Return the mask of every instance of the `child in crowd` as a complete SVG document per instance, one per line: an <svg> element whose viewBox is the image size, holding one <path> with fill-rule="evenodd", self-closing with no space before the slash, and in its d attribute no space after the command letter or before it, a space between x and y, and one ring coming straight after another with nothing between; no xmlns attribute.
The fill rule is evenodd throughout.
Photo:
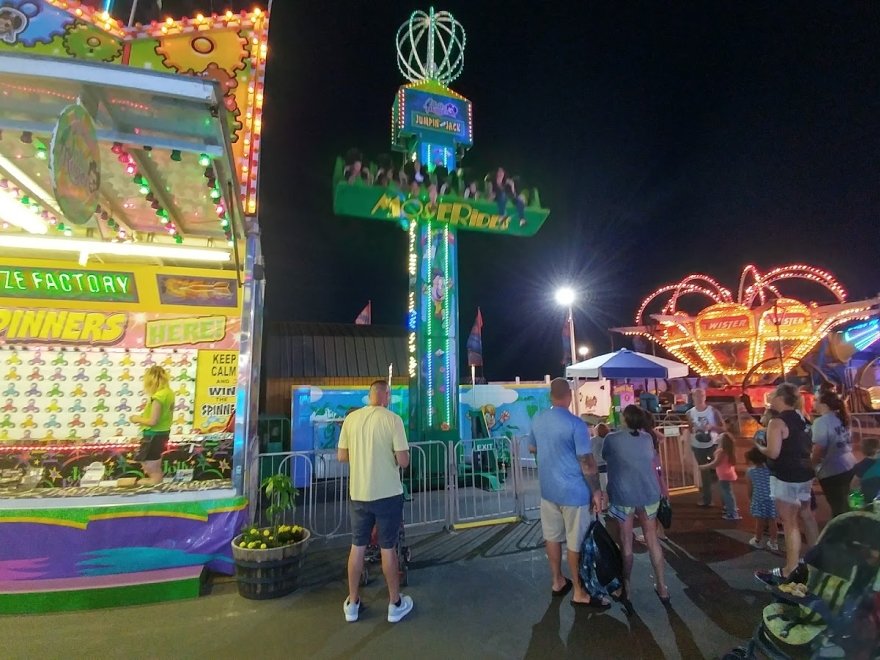
<svg viewBox="0 0 880 660"><path fill-rule="evenodd" d="M719 444L716 450L712 461L706 465L700 466L701 470L715 469L721 491L723 506L723 519L733 521L741 519L732 490L732 484L737 480L734 437L735 427L732 420L728 419L724 423L725 430L719 438Z"/></svg>
<svg viewBox="0 0 880 660"><path fill-rule="evenodd" d="M755 520L755 535L749 542L750 546L757 549L764 547L763 540L765 532L768 536L765 547L769 550L776 552L779 548L777 541L778 537L777 514L775 504L770 492L770 475L766 456L754 447L747 452L745 457L750 466L746 473L750 484L750 514Z"/></svg>
<svg viewBox="0 0 880 660"><path fill-rule="evenodd" d="M602 450L604 439L610 431L608 425L604 423L599 423L594 427L591 442L592 455L596 461L599 473L600 481L600 486L603 492L607 492L607 464L602 458Z"/></svg>
<svg viewBox="0 0 880 660"><path fill-rule="evenodd" d="M862 439L861 448L865 457L855 466L854 470L856 479L853 483L860 487L866 505L870 505L880 492L880 438L869 436Z"/></svg>

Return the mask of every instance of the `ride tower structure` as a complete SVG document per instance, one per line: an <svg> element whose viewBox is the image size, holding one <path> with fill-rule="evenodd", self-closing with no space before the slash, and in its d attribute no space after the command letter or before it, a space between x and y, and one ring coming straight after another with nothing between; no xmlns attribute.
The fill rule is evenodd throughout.
<svg viewBox="0 0 880 660"><path fill-rule="evenodd" d="M459 441L458 230L477 231L514 236L534 236L550 213L541 207L536 190L525 193L529 198L493 197L489 194L467 195L460 162L473 143L473 113L471 101L448 87L463 72L466 32L450 12L431 10L414 12L398 29L396 37L398 66L406 82L398 90L391 109L391 149L404 155L402 171L411 174L388 180L373 175L376 165L366 165L367 178L346 179L342 159L338 159L334 180L334 212L343 215L398 222L408 235L408 293L406 325L409 332L407 372L410 384L410 439L414 441ZM488 185L488 177L478 183Z"/></svg>

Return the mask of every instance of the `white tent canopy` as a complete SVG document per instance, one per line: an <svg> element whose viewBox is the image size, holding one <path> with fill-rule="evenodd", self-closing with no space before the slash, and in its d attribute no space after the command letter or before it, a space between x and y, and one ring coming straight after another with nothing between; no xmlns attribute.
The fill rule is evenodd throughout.
<svg viewBox="0 0 880 660"><path fill-rule="evenodd" d="M587 360L566 367L566 376L577 378L606 378L610 379L631 378L671 378L688 377L688 367L684 364L671 360L628 350L622 349L614 352L593 357Z"/></svg>

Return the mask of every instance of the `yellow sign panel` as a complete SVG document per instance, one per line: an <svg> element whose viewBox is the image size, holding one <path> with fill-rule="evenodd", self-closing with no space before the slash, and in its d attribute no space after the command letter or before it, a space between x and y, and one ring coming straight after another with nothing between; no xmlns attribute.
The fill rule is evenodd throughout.
<svg viewBox="0 0 880 660"><path fill-rule="evenodd" d="M62 310L0 308L0 338L8 342L19 341L54 342L65 343L116 344L124 335L127 327L128 313L108 313Z"/></svg>
<svg viewBox="0 0 880 660"><path fill-rule="evenodd" d="M153 320L146 322L145 346L150 348L208 343L221 341L225 337L227 320L225 316L199 317Z"/></svg>
<svg viewBox="0 0 880 660"><path fill-rule="evenodd" d="M235 407L238 370L238 352L227 350L200 350L198 354L194 408L194 428L203 433L221 430L225 427L230 416L234 413Z"/></svg>
<svg viewBox="0 0 880 660"><path fill-rule="evenodd" d="M242 297L234 271L203 268L158 267L140 264L110 265L90 264L87 268L79 267L72 261L10 258L0 260L0 303L36 308L102 311L111 306L115 309L137 313L215 314L238 318L241 309Z"/></svg>

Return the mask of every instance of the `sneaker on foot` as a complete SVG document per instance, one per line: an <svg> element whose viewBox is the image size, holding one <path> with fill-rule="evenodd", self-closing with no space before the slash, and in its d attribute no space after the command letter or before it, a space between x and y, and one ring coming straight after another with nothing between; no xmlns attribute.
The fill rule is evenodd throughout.
<svg viewBox="0 0 880 660"><path fill-rule="evenodd" d="M753 548L758 549L762 549L760 548L764 547L762 542L760 541L755 537L754 537L749 540L749 545Z"/></svg>
<svg viewBox="0 0 880 660"><path fill-rule="evenodd" d="M359 599L355 604L350 603L348 598L345 599L343 609L346 622L356 622L358 619L361 607L361 602Z"/></svg>
<svg viewBox="0 0 880 660"><path fill-rule="evenodd" d="M735 512L731 514L726 513L722 515L723 520L732 521L742 520L742 516L737 512Z"/></svg>
<svg viewBox="0 0 880 660"><path fill-rule="evenodd" d="M413 602L412 598L406 595L400 594L398 604L389 603L387 620L391 623L397 623L413 610Z"/></svg>
<svg viewBox="0 0 880 660"><path fill-rule="evenodd" d="M769 570L763 570L755 571L754 574L755 578L766 585L771 586L777 586L786 581L786 577L782 573L781 569L777 568Z"/></svg>
<svg viewBox="0 0 880 660"><path fill-rule="evenodd" d="M779 550L779 546L776 542L768 541L766 545L767 550L774 552L778 552Z"/></svg>

